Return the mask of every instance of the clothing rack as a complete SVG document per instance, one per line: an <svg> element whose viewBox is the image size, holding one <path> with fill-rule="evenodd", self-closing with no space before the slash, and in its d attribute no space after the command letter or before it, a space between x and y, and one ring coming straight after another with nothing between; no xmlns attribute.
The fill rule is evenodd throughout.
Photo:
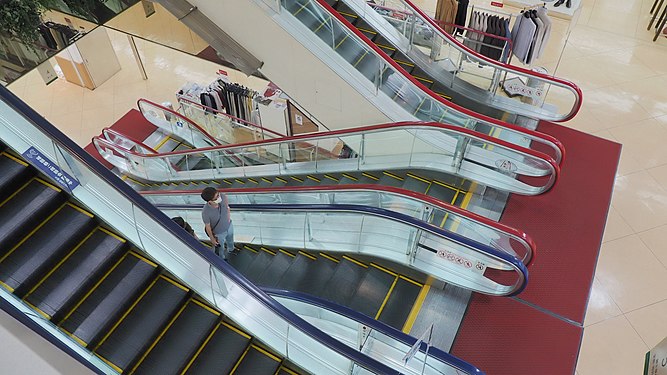
<svg viewBox="0 0 667 375"><path fill-rule="evenodd" d="M650 13L652 16L647 28L649 32L655 21L655 32L653 39L654 43L658 38L664 29L667 22L667 6L660 13L660 11L663 6L664 0L655 0L651 8ZM660 14L660 18L657 18L658 14ZM656 18L658 19L656 23Z"/></svg>

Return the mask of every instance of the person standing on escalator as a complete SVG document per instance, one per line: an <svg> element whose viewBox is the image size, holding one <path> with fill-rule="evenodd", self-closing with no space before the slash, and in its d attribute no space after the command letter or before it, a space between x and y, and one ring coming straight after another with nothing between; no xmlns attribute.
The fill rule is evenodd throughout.
<svg viewBox="0 0 667 375"><path fill-rule="evenodd" d="M227 197L219 192L214 187L206 187L201 194L202 199L206 202L202 210L202 217L206 233L209 237L213 246L216 254L225 260L227 260L230 253L234 252L234 231Z"/></svg>

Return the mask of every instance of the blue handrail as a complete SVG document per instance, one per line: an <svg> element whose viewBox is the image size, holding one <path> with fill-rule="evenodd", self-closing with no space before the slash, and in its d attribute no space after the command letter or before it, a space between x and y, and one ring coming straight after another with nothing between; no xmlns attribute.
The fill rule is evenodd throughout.
<svg viewBox="0 0 667 375"><path fill-rule="evenodd" d="M310 305L323 308L360 323L374 330L384 334L410 347L416 343L418 339L409 335L378 320L373 319L366 315L342 305L310 295L305 293L268 287L261 287L262 290L269 295L287 298L306 303ZM486 374L478 368L436 347L431 347L427 349L429 355L462 371L467 374L478 375ZM427 347L426 343L421 343L419 351L426 352Z"/></svg>
<svg viewBox="0 0 667 375"><path fill-rule="evenodd" d="M294 313L277 302L240 274L232 267L187 233L163 213L104 166L14 94L4 87L0 85L0 96L10 107L23 116L55 142L62 147L91 171L110 185L134 205L149 215L166 230L186 244L200 256L235 282L245 290L256 297L256 299L268 308L301 329L309 336L314 338L340 354L367 369L379 374L402 374L399 370L394 369L349 347L327 335L298 316ZM57 345L60 349L70 353L65 344Z"/></svg>
<svg viewBox="0 0 667 375"><path fill-rule="evenodd" d="M260 211L265 212L272 211L287 212L285 211L350 212L368 214L389 219L395 221L399 221L424 231L430 232L437 235L454 241L475 249L482 253L499 258L511 264L519 270L523 276L523 282L519 288L507 296L514 296L520 294L526 287L528 280L528 271L523 262L516 257L505 252L500 251L488 245L483 244L462 235L428 223L408 215L380 208L360 205L346 204L230 204L230 209L234 210L253 211ZM171 209L176 210L181 209L188 210L201 209L202 205L188 204L157 204L155 207L159 209Z"/></svg>

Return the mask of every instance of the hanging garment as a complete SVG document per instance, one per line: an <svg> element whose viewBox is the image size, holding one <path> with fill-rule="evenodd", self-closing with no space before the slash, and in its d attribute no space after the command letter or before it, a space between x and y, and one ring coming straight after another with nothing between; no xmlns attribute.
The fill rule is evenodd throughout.
<svg viewBox="0 0 667 375"><path fill-rule="evenodd" d="M543 36L544 25L542 21L537 17L536 11L532 10L529 12L530 20L536 24L536 28L526 60L526 63L530 65L533 64L535 57L535 52L539 47L538 43L541 42L540 35L541 33Z"/></svg>
<svg viewBox="0 0 667 375"><path fill-rule="evenodd" d="M448 24L443 27L444 31L450 34L453 32L454 28L452 25L454 24L458 8L457 0L438 0L437 4L436 9L435 19L442 22Z"/></svg>
<svg viewBox="0 0 667 375"><path fill-rule="evenodd" d="M522 62L526 63L527 59L537 28L537 24L531 20L529 14L525 12L517 18L511 33L514 47L513 52L516 57Z"/></svg>
<svg viewBox="0 0 667 375"><path fill-rule="evenodd" d="M473 31L476 25L476 20L478 16L478 12L473 12L470 17L468 23L467 29L463 43L464 45L472 50L474 50L476 43L477 33Z"/></svg>
<svg viewBox="0 0 667 375"><path fill-rule="evenodd" d="M456 14L454 23L459 26L466 26L466 20L469 0L459 0ZM464 28L456 28L455 33L458 34L463 34Z"/></svg>
<svg viewBox="0 0 667 375"><path fill-rule="evenodd" d="M537 16L541 19L544 24L544 28L545 28L540 47L537 53L537 58L541 58L544 52L545 48L550 36L552 26L552 22L549 16L548 17L548 12L546 7L539 7L537 10Z"/></svg>

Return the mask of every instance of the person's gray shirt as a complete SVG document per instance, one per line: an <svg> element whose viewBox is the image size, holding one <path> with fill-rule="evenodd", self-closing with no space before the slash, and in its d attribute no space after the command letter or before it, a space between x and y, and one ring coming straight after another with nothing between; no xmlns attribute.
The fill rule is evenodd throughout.
<svg viewBox="0 0 667 375"><path fill-rule="evenodd" d="M231 221L229 216L228 201L226 196L222 196L222 202L218 206L218 208L213 208L210 204L206 203L202 210L202 219L205 224L211 224L212 233L217 234L225 233L228 229Z"/></svg>

